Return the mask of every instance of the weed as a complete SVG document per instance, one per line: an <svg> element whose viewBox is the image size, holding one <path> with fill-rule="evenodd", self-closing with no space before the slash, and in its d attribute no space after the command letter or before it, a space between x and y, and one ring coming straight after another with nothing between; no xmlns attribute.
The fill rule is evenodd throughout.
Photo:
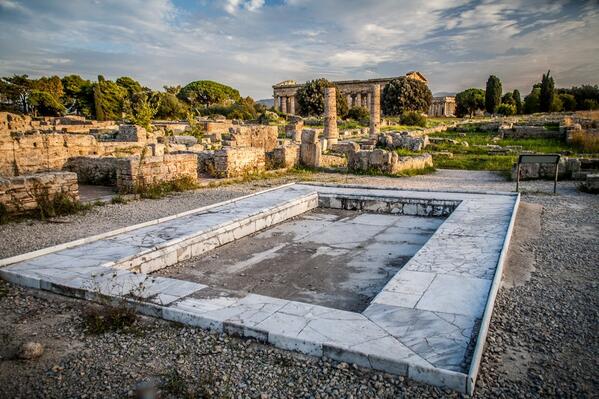
<svg viewBox="0 0 599 399"><path fill-rule="evenodd" d="M128 202L124 196L120 195L117 195L111 198L111 204L125 204Z"/></svg>
<svg viewBox="0 0 599 399"><path fill-rule="evenodd" d="M36 200L37 206L32 213L36 217L42 220L49 218L73 214L89 210L92 206L89 204L83 204L66 193L63 192L57 193L51 196L46 188L35 188L33 194Z"/></svg>
<svg viewBox="0 0 599 399"><path fill-rule="evenodd" d="M573 133L571 137L571 142L573 146L583 152L588 153L599 153L599 135L589 133L585 131L579 131Z"/></svg>
<svg viewBox="0 0 599 399"><path fill-rule="evenodd" d="M86 332L93 335L103 334L107 332L119 331L134 332L133 326L137 320L137 315L133 309L122 306L103 305L105 306L92 306L86 307L83 313L83 321Z"/></svg>
<svg viewBox="0 0 599 399"><path fill-rule="evenodd" d="M161 387L164 392L177 398L189 399L202 398L224 397L221 395L216 396L212 388L215 384L214 376L210 373L201 375L199 382L195 384L190 384L185 378L180 371L176 369L173 369L163 376L164 381Z"/></svg>
<svg viewBox="0 0 599 399"><path fill-rule="evenodd" d="M143 184L145 183L138 184L134 191L135 193L140 195L141 198L152 199L159 199L173 192L181 192L194 189L198 187L195 179L188 176L184 176L170 181L162 182L151 184Z"/></svg>

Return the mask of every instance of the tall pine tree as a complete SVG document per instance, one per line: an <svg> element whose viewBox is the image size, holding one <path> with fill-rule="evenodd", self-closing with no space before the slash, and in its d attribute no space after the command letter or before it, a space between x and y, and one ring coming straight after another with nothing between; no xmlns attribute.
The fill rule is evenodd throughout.
<svg viewBox="0 0 599 399"><path fill-rule="evenodd" d="M499 78L494 75L491 75L488 80L486 85L485 100L485 108L488 113L493 114L501 102L502 90L502 84Z"/></svg>

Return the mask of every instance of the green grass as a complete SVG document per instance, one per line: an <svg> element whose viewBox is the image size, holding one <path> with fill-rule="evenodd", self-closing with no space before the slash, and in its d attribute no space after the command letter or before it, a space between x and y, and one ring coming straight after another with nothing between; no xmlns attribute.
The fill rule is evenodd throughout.
<svg viewBox="0 0 599 399"><path fill-rule="evenodd" d="M480 155L454 154L453 158L439 157L434 157L433 159L435 167L443 169L483 170L496 171L509 171L518 157L515 155Z"/></svg>

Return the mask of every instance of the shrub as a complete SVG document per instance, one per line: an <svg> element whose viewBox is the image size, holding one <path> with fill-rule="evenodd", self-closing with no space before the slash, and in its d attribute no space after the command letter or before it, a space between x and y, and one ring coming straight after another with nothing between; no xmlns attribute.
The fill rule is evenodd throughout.
<svg viewBox="0 0 599 399"><path fill-rule="evenodd" d="M49 218L68 215L88 210L91 206L83 204L69 195L62 192L50 197L48 190L45 188L35 188L33 194L37 203L37 207L33 212L34 216L42 220Z"/></svg>
<svg viewBox="0 0 599 399"><path fill-rule="evenodd" d="M400 115L405 111L416 111L427 112L432 102L432 94L426 83L403 76L397 79L391 81L382 89L381 100L382 110L385 115Z"/></svg>
<svg viewBox="0 0 599 399"><path fill-rule="evenodd" d="M516 106L511 104L503 103L498 106L496 110L497 114L508 116L515 115L517 111L516 110Z"/></svg>
<svg viewBox="0 0 599 399"><path fill-rule="evenodd" d="M350 108L347 114L347 118L362 122L369 122L370 116L368 109L364 107L357 106L355 107Z"/></svg>
<svg viewBox="0 0 599 399"><path fill-rule="evenodd" d="M485 96L485 91L481 89L475 88L470 88L466 90L456 94L456 116L461 117L468 115L473 116L475 112L484 108Z"/></svg>
<svg viewBox="0 0 599 399"><path fill-rule="evenodd" d="M404 112L401 116L400 121L404 125L413 126L417 126L426 127L426 117L419 112L413 111Z"/></svg>
<svg viewBox="0 0 599 399"><path fill-rule="evenodd" d="M181 192L197 188L195 180L188 176L185 176L171 181L162 182L151 184L139 184L135 189L135 193L140 195L141 198L152 199L159 199L172 192Z"/></svg>
<svg viewBox="0 0 599 399"><path fill-rule="evenodd" d="M269 111L265 111L260 114L258 118L258 122L262 124L267 124L276 122L280 119L277 113Z"/></svg>

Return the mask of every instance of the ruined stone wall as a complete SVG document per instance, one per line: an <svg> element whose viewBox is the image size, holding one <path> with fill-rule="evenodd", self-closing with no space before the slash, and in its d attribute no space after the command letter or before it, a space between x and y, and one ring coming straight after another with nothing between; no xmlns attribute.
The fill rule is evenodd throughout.
<svg viewBox="0 0 599 399"><path fill-rule="evenodd" d="M208 172L217 177L234 177L266 171L266 165L265 152L262 148L248 147L225 147L214 152L213 165L213 170Z"/></svg>
<svg viewBox="0 0 599 399"><path fill-rule="evenodd" d="M287 144L282 146L276 147L272 152L272 165L271 165L273 169L284 168L292 168L298 165L300 160L300 145L296 144Z"/></svg>
<svg viewBox="0 0 599 399"><path fill-rule="evenodd" d="M278 132L278 126L258 125L248 125L246 126L236 126L229 129L229 134L223 136L223 146L240 147L251 147L260 148L266 151L272 151L277 146Z"/></svg>
<svg viewBox="0 0 599 399"><path fill-rule="evenodd" d="M77 180L77 174L69 172L48 172L36 174L6 178L0 178L0 204L3 204L7 212L13 214L21 214L36 209L38 205L38 201L43 198L51 200L58 194L62 193L67 195L74 200L79 200L79 196Z"/></svg>
<svg viewBox="0 0 599 399"><path fill-rule="evenodd" d="M119 190L124 192L133 191L140 185L148 185L176 180L185 177L197 182L197 155L193 154L166 154L162 156L145 157L134 156L117 160L116 179Z"/></svg>
<svg viewBox="0 0 599 399"><path fill-rule="evenodd" d="M427 135L413 137L409 132L392 132L390 133L380 134L378 137L378 143L383 146L390 149L397 149L395 148L407 149L413 151L419 151L425 148L429 143L429 139Z"/></svg>
<svg viewBox="0 0 599 399"><path fill-rule="evenodd" d="M348 168L350 171L363 172L379 172L389 174L396 174L406 170L417 169L423 169L433 166L432 157L429 153L416 156L399 157L397 153L379 149L369 151L359 151L351 153L348 160Z"/></svg>
<svg viewBox="0 0 599 399"><path fill-rule="evenodd" d="M117 169L119 158L113 157L87 156L83 156L81 157L73 157L68 160L64 167L65 170L76 173L80 184L104 185L111 186L115 186L117 183Z"/></svg>
<svg viewBox="0 0 599 399"><path fill-rule="evenodd" d="M558 166L558 179L565 179L584 180L588 173L599 172L599 159L566 157L561 157ZM529 180L544 179L553 180L555 177L555 164L528 163L520 165L520 180ZM516 180L517 166L517 162L512 165L511 176L512 180Z"/></svg>
<svg viewBox="0 0 599 399"><path fill-rule="evenodd" d="M560 139L564 138L564 133L559 130L548 129L543 126L527 126L503 124L498 129L499 134L504 138L551 138Z"/></svg>

